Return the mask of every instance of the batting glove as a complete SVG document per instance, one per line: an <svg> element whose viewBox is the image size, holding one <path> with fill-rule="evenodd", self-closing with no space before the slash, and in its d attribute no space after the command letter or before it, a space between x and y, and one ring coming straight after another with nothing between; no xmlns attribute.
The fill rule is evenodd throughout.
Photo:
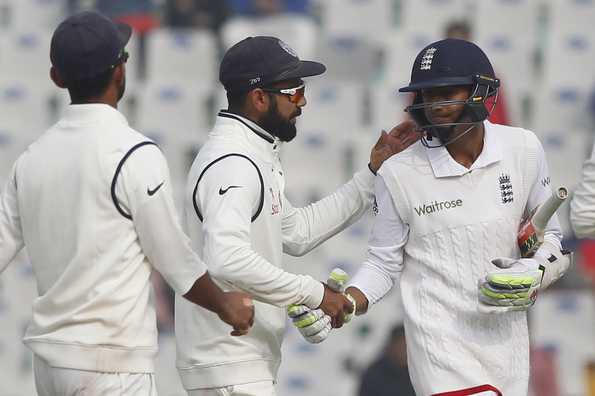
<svg viewBox="0 0 595 396"><path fill-rule="evenodd" d="M542 279L544 268L536 259L531 258L525 259L497 258L491 261L498 269L490 273L483 279L478 282L478 287L479 311L485 313L497 313L526 310L535 303Z"/></svg>
<svg viewBox="0 0 595 396"><path fill-rule="evenodd" d="M316 309L312 310L304 305L290 305L287 310L288 316L291 318L294 325L306 340L311 343L319 343L325 340L328 336L332 327L331 324L331 318L320 309ZM331 272L327 281L327 285L332 289L339 292L344 292L345 286L348 280L348 273L338 268L334 268ZM345 296L349 299L353 306L353 310L351 314L345 316L344 323L348 323L352 319L356 309L356 303L352 296L346 294Z"/></svg>
<svg viewBox="0 0 595 396"><path fill-rule="evenodd" d="M287 308L288 315L292 320L293 324L307 341L314 344L324 341L328 336L331 329L331 318L320 309L311 310L306 305L292 305Z"/></svg>

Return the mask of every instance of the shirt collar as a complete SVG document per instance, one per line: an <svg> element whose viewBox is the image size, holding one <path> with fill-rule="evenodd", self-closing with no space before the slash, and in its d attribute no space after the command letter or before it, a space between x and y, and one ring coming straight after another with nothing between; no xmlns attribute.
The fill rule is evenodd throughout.
<svg viewBox="0 0 595 396"><path fill-rule="evenodd" d="M254 122L244 117L226 110L221 110L217 116L225 118L233 119L243 124L258 136L263 139L269 143L273 144L275 142L275 138L268 132Z"/></svg>
<svg viewBox="0 0 595 396"><path fill-rule="evenodd" d="M264 157L262 158L270 161L272 155L273 157L277 156L278 157L281 146L281 141L272 135L254 122L242 116L225 110L221 110L218 115L218 119L217 123L223 126L228 125L232 125L242 131L242 135L247 139L253 147L257 147ZM222 130L224 134L227 129L225 126Z"/></svg>
<svg viewBox="0 0 595 396"><path fill-rule="evenodd" d="M92 103L90 104L81 104L69 105L65 110L60 121L60 122L74 124L80 124L93 123L99 121L104 121L120 123L128 126L128 123L124 115L122 114L116 109L109 105L101 103Z"/></svg>
<svg viewBox="0 0 595 396"><path fill-rule="evenodd" d="M435 176L439 178L444 177L461 176L473 170L488 166L499 161L503 158L501 142L494 125L488 121L484 121L484 143L482 151L470 168L467 168L455 161L451 156L446 147L432 148L426 148L427 155Z"/></svg>

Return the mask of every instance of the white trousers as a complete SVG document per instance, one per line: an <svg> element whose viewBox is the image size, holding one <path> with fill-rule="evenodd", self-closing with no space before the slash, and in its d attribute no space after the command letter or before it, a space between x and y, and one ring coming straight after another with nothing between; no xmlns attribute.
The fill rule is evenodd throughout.
<svg viewBox="0 0 595 396"><path fill-rule="evenodd" d="M192 390L187 390L189 396L276 396L274 384L272 381L264 381L260 382L257 382L245 384L229 386L220 388L198 389Z"/></svg>
<svg viewBox="0 0 595 396"><path fill-rule="evenodd" d="M144 373L107 373L51 367L41 358L34 356L34 373L37 392L39 396L157 396L157 391L154 374Z"/></svg>

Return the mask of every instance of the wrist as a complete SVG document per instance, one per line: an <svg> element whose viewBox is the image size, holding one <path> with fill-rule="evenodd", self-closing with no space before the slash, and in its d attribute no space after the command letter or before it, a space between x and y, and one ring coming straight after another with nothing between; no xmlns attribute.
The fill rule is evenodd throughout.
<svg viewBox="0 0 595 396"><path fill-rule="evenodd" d="M325 291L325 286L322 282L318 281L311 277L311 283L310 292L304 299L301 303L311 309L315 309L319 308L322 303L324 299Z"/></svg>
<svg viewBox="0 0 595 396"><path fill-rule="evenodd" d="M352 286L348 287L345 293L348 298L353 301L354 310L354 314L357 316L365 314L367 311L369 302L365 295L358 289Z"/></svg>

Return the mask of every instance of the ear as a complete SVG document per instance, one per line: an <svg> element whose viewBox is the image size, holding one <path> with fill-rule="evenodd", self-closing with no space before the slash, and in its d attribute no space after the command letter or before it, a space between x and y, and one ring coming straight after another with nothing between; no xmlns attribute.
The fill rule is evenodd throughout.
<svg viewBox="0 0 595 396"><path fill-rule="evenodd" d="M121 84L124 81L125 77L125 64L123 63L116 67L114 71L113 78L114 80Z"/></svg>
<svg viewBox="0 0 595 396"><path fill-rule="evenodd" d="M257 88L248 93L248 100L251 104L253 108L257 110L260 113L264 113L268 111L270 104L270 97L264 90Z"/></svg>
<svg viewBox="0 0 595 396"><path fill-rule="evenodd" d="M67 88L66 84L62 77L60 75L58 71L52 66L50 69L50 77L54 84L60 88L64 89Z"/></svg>

